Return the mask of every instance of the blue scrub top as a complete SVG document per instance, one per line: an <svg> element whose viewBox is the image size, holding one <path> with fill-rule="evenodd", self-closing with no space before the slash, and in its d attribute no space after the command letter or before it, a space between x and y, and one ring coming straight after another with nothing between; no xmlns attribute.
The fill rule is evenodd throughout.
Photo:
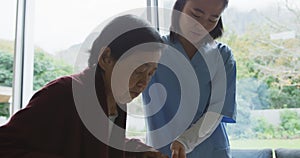
<svg viewBox="0 0 300 158"><path fill-rule="evenodd" d="M178 111L182 97L182 89L180 86L185 85L182 81L178 79L176 71L163 64L159 64L158 68L145 91L143 93L143 101L145 106L145 110L147 126L147 144L155 147L161 141L167 140L168 142L163 146L158 146L160 151L171 157L170 143L171 143L170 139L174 140L187 128L181 129L184 125L179 121L184 119L183 118L175 119L175 126L166 126L171 120L174 124L174 117ZM223 60L226 74L226 90L225 99L223 107L219 112L224 116L222 121L210 137L200 144L191 152L187 154L187 158L198 158L202 157L209 158L225 158L230 157L229 143L225 127L225 123L235 123L236 111L236 100L235 96L236 86L236 65L231 51L228 46L221 43L216 43L216 49ZM201 116L209 109L211 100L212 74L217 73L219 71L210 69L202 54L198 52L190 59L189 59L182 46L178 40L171 42L168 35L164 37L165 43L171 47L165 49L162 55L163 60L170 60L171 63L179 64L183 63L170 58L166 52L172 53L179 52L185 57L195 73L198 83L187 83L190 84L194 84L199 91L198 104L195 112L190 112L196 114L194 115L185 114L184 117L193 117L187 127L189 127L202 117ZM151 132L162 128L166 128L161 133L153 135ZM190 77L186 74L184 82L191 82ZM158 83L165 87L162 90L161 86L154 86ZM193 105L183 105L185 109ZM182 64L181 66L187 66ZM215 57L211 58L214 60Z"/></svg>

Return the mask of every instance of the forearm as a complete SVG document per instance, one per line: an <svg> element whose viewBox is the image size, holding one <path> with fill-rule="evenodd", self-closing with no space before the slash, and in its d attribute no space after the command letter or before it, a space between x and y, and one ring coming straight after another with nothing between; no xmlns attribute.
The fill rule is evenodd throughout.
<svg viewBox="0 0 300 158"><path fill-rule="evenodd" d="M208 138L215 130L220 123L223 116L218 113L212 112L207 112L194 124L181 135L176 139L178 141L184 145L186 153L187 153L191 152L194 148Z"/></svg>

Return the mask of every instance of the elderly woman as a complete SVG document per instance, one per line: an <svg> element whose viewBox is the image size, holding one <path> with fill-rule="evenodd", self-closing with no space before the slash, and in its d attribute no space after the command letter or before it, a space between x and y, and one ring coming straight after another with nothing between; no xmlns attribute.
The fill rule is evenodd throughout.
<svg viewBox="0 0 300 158"><path fill-rule="evenodd" d="M102 31L93 44L90 52L89 65L85 70L78 74L62 77L49 83L36 93L34 95L26 107L15 114L6 125L0 127L0 157L45 158L61 158L66 157L73 158L144 157L164 157L163 155L138 141L125 139L126 117L126 104L141 93L144 90L157 67L157 62L161 55L161 46L162 40L158 32L148 23L132 15L125 15L116 18L109 23Z"/></svg>

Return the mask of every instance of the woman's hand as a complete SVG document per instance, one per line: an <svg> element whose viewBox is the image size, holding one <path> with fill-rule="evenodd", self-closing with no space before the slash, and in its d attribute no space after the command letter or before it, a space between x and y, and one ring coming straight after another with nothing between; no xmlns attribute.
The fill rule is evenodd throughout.
<svg viewBox="0 0 300 158"><path fill-rule="evenodd" d="M140 141L142 140L136 139L126 139L126 150L129 151L137 151L135 152L130 152L126 153L129 155L126 157L132 157L131 153L132 155L133 153L133 157L140 158L168 158L168 156L164 155L160 152L154 148L145 144Z"/></svg>
<svg viewBox="0 0 300 158"><path fill-rule="evenodd" d="M170 148L172 152L172 158L186 158L185 148L179 141L175 141L171 144Z"/></svg>

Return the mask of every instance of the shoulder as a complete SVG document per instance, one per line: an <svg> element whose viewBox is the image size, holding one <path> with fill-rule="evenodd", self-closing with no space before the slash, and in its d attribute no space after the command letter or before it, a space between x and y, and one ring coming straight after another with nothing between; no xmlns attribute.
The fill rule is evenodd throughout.
<svg viewBox="0 0 300 158"><path fill-rule="evenodd" d="M231 53L231 49L227 44L220 42L216 41L216 44L218 48L221 52L224 52Z"/></svg>
<svg viewBox="0 0 300 158"><path fill-rule="evenodd" d="M79 73L66 76L63 76L56 79L50 82L44 86L41 90L50 90L48 89L54 90L58 90L61 92L65 92L71 90L73 85L76 84L80 85L84 85L84 82L88 82L86 80L90 79L90 76L91 78L93 72L94 72L92 68L88 68Z"/></svg>
<svg viewBox="0 0 300 158"><path fill-rule="evenodd" d="M72 83L72 76L65 76L58 78L50 82L43 87L40 91L55 90L57 90L61 92L70 87L71 87Z"/></svg>
<svg viewBox="0 0 300 158"><path fill-rule="evenodd" d="M221 42L216 42L216 45L219 51L223 58L224 62L226 62L230 60L234 60L234 56L232 50L228 45Z"/></svg>
<svg viewBox="0 0 300 158"><path fill-rule="evenodd" d="M170 35L168 34L164 35L162 35L161 38L162 38L164 43L167 44L168 44L172 43L170 39Z"/></svg>
<svg viewBox="0 0 300 158"><path fill-rule="evenodd" d="M47 84L41 89L40 90L41 92L49 94L50 93L56 96L61 94L69 96L70 95L72 95L72 90L74 86L76 86L83 87L87 81L86 80L90 79L89 75L91 75L90 73L91 69L85 69L85 70L79 73L60 77L52 81Z"/></svg>
<svg viewBox="0 0 300 158"><path fill-rule="evenodd" d="M63 76L65 77L61 77L50 82L43 87L35 93L31 99L29 104L30 104L34 102L46 101L47 102L59 99L59 100L63 97L67 98L68 97L70 96L69 93L71 93L72 83L72 77L70 76Z"/></svg>

